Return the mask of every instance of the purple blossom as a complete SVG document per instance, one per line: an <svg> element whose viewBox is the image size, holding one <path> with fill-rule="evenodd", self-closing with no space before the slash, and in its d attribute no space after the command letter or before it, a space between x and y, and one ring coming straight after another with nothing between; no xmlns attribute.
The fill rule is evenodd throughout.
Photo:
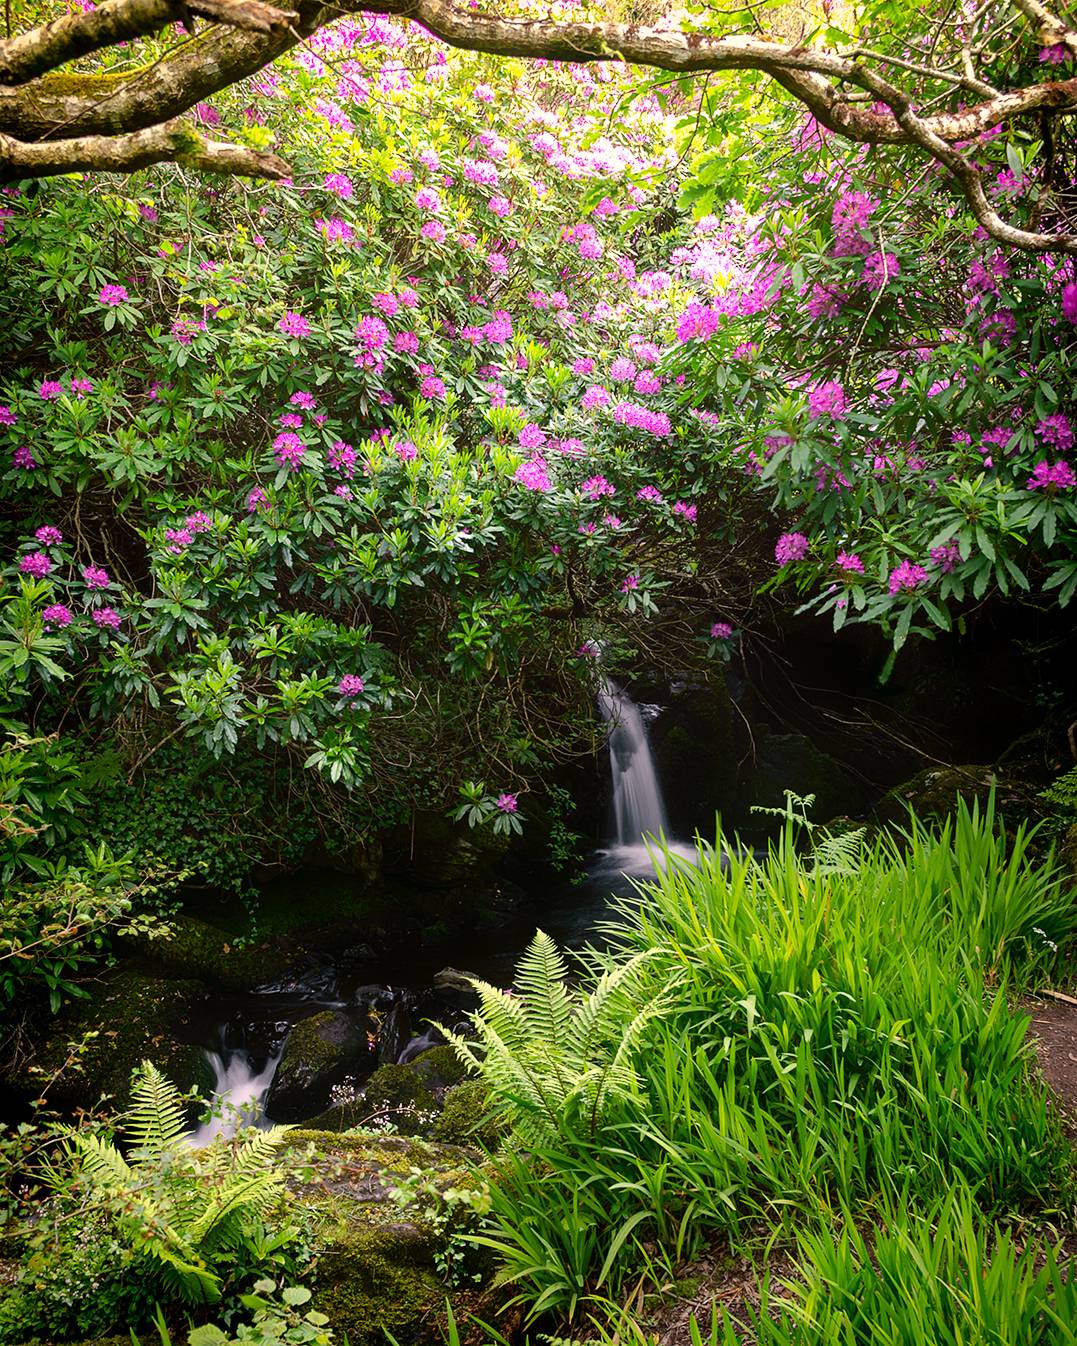
<svg viewBox="0 0 1077 1346"><path fill-rule="evenodd" d="M417 335L410 331L397 332L393 339L393 346L395 351L400 354L416 354L419 349L419 340Z"/></svg>
<svg viewBox="0 0 1077 1346"><path fill-rule="evenodd" d="M53 568L50 558L43 552L36 552L24 556L20 559L18 568L23 573L38 579L44 578Z"/></svg>
<svg viewBox="0 0 1077 1346"><path fill-rule="evenodd" d="M60 396L63 392L63 385L59 382L51 380L46 380L41 383L38 390L39 397L43 400L49 401L54 400Z"/></svg>
<svg viewBox="0 0 1077 1346"><path fill-rule="evenodd" d="M351 674L346 674L341 677L338 687L339 694L344 697L354 698L362 694L366 688L362 676Z"/></svg>
<svg viewBox="0 0 1077 1346"><path fill-rule="evenodd" d="M17 415L13 412L10 406L6 405L0 405L0 426L12 426L16 424L18 419Z"/></svg>
<svg viewBox="0 0 1077 1346"><path fill-rule="evenodd" d="M1059 489L1072 489L1077 481L1072 467L1064 460L1058 460L1052 464L1045 460L1041 460L1035 465L1032 475L1027 482L1027 490L1043 489L1051 493Z"/></svg>
<svg viewBox="0 0 1077 1346"><path fill-rule="evenodd" d="M32 470L37 467L37 463L33 456L31 449L28 445L23 445L18 447L13 451L12 460L13 466L25 470Z"/></svg>
<svg viewBox="0 0 1077 1346"><path fill-rule="evenodd" d="M956 543L950 542L931 549L930 556L933 563L946 574L950 572L964 560Z"/></svg>
<svg viewBox="0 0 1077 1346"><path fill-rule="evenodd" d="M254 487L248 493L246 499L246 508L248 513L254 513L255 511L268 508L268 498L265 491L259 487Z"/></svg>
<svg viewBox="0 0 1077 1346"><path fill-rule="evenodd" d="M168 545L168 551L179 556L194 540L194 533L189 529L184 527L178 529L166 528L165 535Z"/></svg>
<svg viewBox="0 0 1077 1346"><path fill-rule="evenodd" d="M102 607L94 610L91 617L98 628L107 628L115 630L121 626L121 618L117 611L110 607Z"/></svg>
<svg viewBox="0 0 1077 1346"><path fill-rule="evenodd" d="M425 239L437 243L444 241L446 234L446 229L438 220L428 220L422 226L420 232Z"/></svg>
<svg viewBox="0 0 1077 1346"><path fill-rule="evenodd" d="M273 444L273 451L281 467L286 467L291 471L297 470L300 466L307 447L293 431L284 431L277 435Z"/></svg>
<svg viewBox="0 0 1077 1346"><path fill-rule="evenodd" d="M808 537L799 532L790 532L780 536L776 543L774 555L778 564L783 565L803 559L807 554L809 547Z"/></svg>
<svg viewBox="0 0 1077 1346"><path fill-rule="evenodd" d="M586 376L590 375L594 368L595 362L592 358L580 357L575 360L572 365L572 372L581 376Z"/></svg>
<svg viewBox="0 0 1077 1346"><path fill-rule="evenodd" d="M80 401L85 394L93 392L94 387L93 383L89 380L81 378L72 378L70 381L70 390Z"/></svg>
<svg viewBox="0 0 1077 1346"><path fill-rule="evenodd" d="M417 457L418 453L417 447L410 441L403 441L394 447L394 451L397 457L402 461L409 461L413 460Z"/></svg>
<svg viewBox="0 0 1077 1346"><path fill-rule="evenodd" d="M1036 434L1040 440L1062 452L1066 452L1074 446L1074 432L1067 417L1063 414L1057 413L1048 416L1040 420L1035 427Z"/></svg>
<svg viewBox="0 0 1077 1346"><path fill-rule="evenodd" d="M57 603L48 606L43 610L42 615L45 630L62 629L70 625L74 617L67 606Z"/></svg>
<svg viewBox="0 0 1077 1346"><path fill-rule="evenodd" d="M389 318L394 316L399 308L399 302L395 294L384 292L377 292L372 296L371 301L372 306Z"/></svg>
<svg viewBox="0 0 1077 1346"><path fill-rule="evenodd" d="M625 576L620 587L622 592L626 593L638 589L640 577L636 574L630 574Z"/></svg>
<svg viewBox="0 0 1077 1346"><path fill-rule="evenodd" d="M828 414L836 419L843 415L845 408L845 397L842 385L834 381L820 383L810 389L808 397L810 419L815 419Z"/></svg>
<svg viewBox="0 0 1077 1346"><path fill-rule="evenodd" d="M427 375L422 380L420 386L420 395L425 398L436 399L444 399L446 395L446 386L441 378L433 375Z"/></svg>
<svg viewBox="0 0 1077 1346"><path fill-rule="evenodd" d="M1062 293L1061 308L1063 317L1072 323L1077 324L1077 284L1071 283L1064 287Z"/></svg>
<svg viewBox="0 0 1077 1346"><path fill-rule="evenodd" d="M276 326L283 335L300 338L308 336L311 329L308 321L300 314L287 310Z"/></svg>
<svg viewBox="0 0 1077 1346"><path fill-rule="evenodd" d="M389 340L389 330L385 323L379 318L371 315L363 318L355 329L355 337L370 351L377 351L382 349Z"/></svg>
<svg viewBox="0 0 1077 1346"><path fill-rule="evenodd" d="M636 499L644 502L661 503L663 498L661 493L654 485L645 485L636 492Z"/></svg>
<svg viewBox="0 0 1077 1346"><path fill-rule="evenodd" d="M349 479L353 477L357 461L357 455L355 449L348 443L341 441L335 441L327 451L327 460L330 466Z"/></svg>
<svg viewBox="0 0 1077 1346"><path fill-rule="evenodd" d="M211 530L213 523L212 517L204 511L196 511L186 517L184 521L185 527L195 534L199 534Z"/></svg>
<svg viewBox="0 0 1077 1346"><path fill-rule="evenodd" d="M584 497L595 500L605 496L611 496L615 494L615 487L603 476L597 475L584 480L580 486L580 490Z"/></svg>
<svg viewBox="0 0 1077 1346"><path fill-rule="evenodd" d="M673 514L681 516L687 523L695 524L697 520L698 507L694 504L682 501L678 501L673 506Z"/></svg>
<svg viewBox="0 0 1077 1346"><path fill-rule="evenodd" d="M842 551L838 552L835 562L835 567L845 574L862 574L864 570L862 561L858 554Z"/></svg>
<svg viewBox="0 0 1077 1346"><path fill-rule="evenodd" d="M436 189L429 187L421 187L415 195L415 204L418 209L429 213L436 213L441 210L442 203L440 195Z"/></svg>
<svg viewBox="0 0 1077 1346"><path fill-rule="evenodd" d="M892 596L902 592L912 592L929 582L928 572L921 566L905 560L891 571L888 584L888 591Z"/></svg>
<svg viewBox="0 0 1077 1346"><path fill-rule="evenodd" d="M728 640L733 637L734 629L730 623L718 621L714 623L710 630L710 635L712 639Z"/></svg>
<svg viewBox="0 0 1077 1346"><path fill-rule="evenodd" d="M524 449L534 449L542 447L546 442L547 436L538 425L528 423L521 430L518 437L519 443Z"/></svg>
<svg viewBox="0 0 1077 1346"><path fill-rule="evenodd" d="M497 809L503 813L508 814L515 814L518 809L518 799L516 794L510 793L502 793L497 797L496 804Z"/></svg>
<svg viewBox="0 0 1077 1346"><path fill-rule="evenodd" d="M110 586L110 578L107 571L101 568L90 565L82 569L83 578L87 588L93 590L103 590Z"/></svg>
<svg viewBox="0 0 1077 1346"><path fill-rule="evenodd" d="M608 405L611 399L608 390L600 385L592 385L586 391L581 399L581 408L585 409Z"/></svg>
<svg viewBox="0 0 1077 1346"><path fill-rule="evenodd" d="M305 410L313 410L317 404L313 394L307 391L297 391L290 397L289 401L291 405L298 406Z"/></svg>
<svg viewBox="0 0 1077 1346"><path fill-rule="evenodd" d="M324 176L323 183L323 188L342 199L350 199L354 193L353 185L347 176L337 173L329 173Z"/></svg>
<svg viewBox="0 0 1077 1346"><path fill-rule="evenodd" d="M637 372L637 367L632 360L622 356L614 360L610 366L609 375L612 380L620 382L632 381L635 377Z"/></svg>
<svg viewBox="0 0 1077 1346"><path fill-rule="evenodd" d="M124 286L111 284L103 286L99 293L98 298L100 303L107 306L116 306L128 300L130 295Z"/></svg>
<svg viewBox="0 0 1077 1346"><path fill-rule="evenodd" d="M540 459L532 459L520 465L514 473L514 480L529 490L544 493L553 489L545 463Z"/></svg>
<svg viewBox="0 0 1077 1346"><path fill-rule="evenodd" d="M63 535L60 529L52 525L44 525L36 530L35 535L36 540L44 545L51 546L59 546L63 539Z"/></svg>

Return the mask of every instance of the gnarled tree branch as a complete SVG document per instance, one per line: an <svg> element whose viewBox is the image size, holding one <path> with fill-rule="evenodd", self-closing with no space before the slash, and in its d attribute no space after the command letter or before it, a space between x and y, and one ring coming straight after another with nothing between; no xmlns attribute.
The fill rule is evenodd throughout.
<svg viewBox="0 0 1077 1346"><path fill-rule="evenodd" d="M65 42L73 55L97 48L108 24L161 24L179 16L182 0L107 0L95 14L73 16L0 45L0 130L25 145L55 141L52 163L61 163L62 145L121 137L166 123L204 99L253 74L343 13L366 13L410 19L452 46L499 55L579 63L616 60L678 72L755 70L767 75L807 106L821 124L845 139L867 144L916 146L942 165L958 183L979 223L998 240L1028 250L1077 252L1077 235L1039 233L1008 225L989 202L979 169L959 146L992 128L1035 111L1077 113L1077 79L1050 80L1000 92L965 69L961 75L917 61L891 61L880 51L859 49L849 54L750 35L696 32L669 25L651 26L500 15L448 0L298 0L294 14L286 15L256 0L190 0L189 9L217 19L220 24L184 43L151 66L116 77L86 77L87 82L26 73L48 59L50 70ZM957 111L920 115L908 94L877 71L876 66L896 75L903 69L945 84L958 84L979 100ZM1019 14L1035 25L1038 40L1077 51L1077 33L1039 0L1010 0Z"/></svg>
<svg viewBox="0 0 1077 1346"><path fill-rule="evenodd" d="M0 179L43 177L79 171L129 172L167 161L212 173L279 179L289 176L290 167L276 155L229 143L210 140L189 123L172 120L122 136L91 137L27 144L0 132Z"/></svg>

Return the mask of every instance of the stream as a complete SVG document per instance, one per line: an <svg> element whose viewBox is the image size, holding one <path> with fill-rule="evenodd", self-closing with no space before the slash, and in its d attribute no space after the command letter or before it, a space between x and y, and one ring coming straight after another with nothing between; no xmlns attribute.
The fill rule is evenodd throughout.
<svg viewBox="0 0 1077 1346"><path fill-rule="evenodd" d="M290 1032L304 1019L325 1010L337 1010L367 1038L366 1074L385 1064L404 1063L444 1040L432 1024L460 1024L473 1000L442 972L453 967L505 987L511 985L516 961L535 933L536 920L531 912L484 941L462 932L449 944L422 946L377 960L376 970L360 956L316 960L247 993L223 995L209 1008L215 1042L205 1050L215 1083L209 1115L193 1132L190 1143L199 1147L244 1125L270 1125L274 1121L266 1104ZM583 884L555 896L541 915L541 926L562 948L577 949L595 941L596 928L609 916L611 898L631 895L634 882L654 876L653 857L644 837L669 835L666 813L646 729L649 708L637 706L620 686L605 678L599 693L599 711L608 725L614 832L608 845L591 855ZM669 840L669 852L690 864L696 855L695 846ZM308 1117L327 1107L328 1097L310 1097Z"/></svg>

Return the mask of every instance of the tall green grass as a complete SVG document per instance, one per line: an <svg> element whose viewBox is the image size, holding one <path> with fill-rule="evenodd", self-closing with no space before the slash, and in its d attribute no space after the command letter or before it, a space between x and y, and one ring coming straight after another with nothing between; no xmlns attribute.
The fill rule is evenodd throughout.
<svg viewBox="0 0 1077 1346"><path fill-rule="evenodd" d="M716 1232L743 1248L762 1237L787 1238L805 1221L831 1220L834 1211L924 1207L958 1182L983 1211L1043 1210L1058 1202L1070 1155L1034 1075L1026 1038L1028 1019L1008 1004L1013 985L1045 967L1075 928L1073 901L1051 863L1033 860L1025 828L1006 837L992 811L964 805L936 831L915 823L902 835L883 835L842 864L823 864L800 852L790 828L763 858L703 852L695 869L672 862L658 880L621 905L606 954L591 959L596 977L646 951L637 1005L625 1005L625 1028L641 1004L662 1000L630 1054L638 1088L612 1099L599 1128L586 1128L566 1109L543 1143L501 1159L493 1187L494 1228L488 1240L532 1313L553 1309L570 1315L589 1294L615 1293L627 1275L651 1268L657 1278ZM490 1083L518 1113L523 1092L491 1066ZM543 1060L541 1044L527 1055L530 1070Z"/></svg>

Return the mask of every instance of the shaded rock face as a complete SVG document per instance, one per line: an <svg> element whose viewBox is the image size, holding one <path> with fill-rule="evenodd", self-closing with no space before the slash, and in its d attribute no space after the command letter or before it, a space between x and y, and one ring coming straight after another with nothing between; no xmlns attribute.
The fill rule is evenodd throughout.
<svg viewBox="0 0 1077 1346"><path fill-rule="evenodd" d="M768 807L784 807L786 789L802 796L815 795L810 817L821 822L842 815L855 815L864 809L864 790L841 763L821 749L804 735L795 733L779 734L764 731L759 735L757 756L752 773L750 790L753 804Z"/></svg>
<svg viewBox="0 0 1077 1346"><path fill-rule="evenodd" d="M185 914L170 918L171 935L167 938L138 939L130 942L132 946L150 966L169 976L193 978L231 989L241 989L254 986L290 966L295 961L295 951L285 941L240 948L235 947L232 936L205 921Z"/></svg>
<svg viewBox="0 0 1077 1346"><path fill-rule="evenodd" d="M921 819L944 817L953 813L958 798L984 803L994 788L997 808L1002 812L1013 810L1014 816L1021 814L1033 815L1038 811L1035 787L1005 775L990 766L968 765L933 767L922 771L902 785L890 791L878 804L874 814L881 823L907 824L911 808Z"/></svg>
<svg viewBox="0 0 1077 1346"><path fill-rule="evenodd" d="M313 1116L324 1108L329 1100L331 1088L351 1075L365 1075L370 1071L376 1057L369 1043L365 1022L362 1017L333 1010L324 1010L297 1023L288 1036L266 1103L267 1114L277 1122L296 1122Z"/></svg>
<svg viewBox="0 0 1077 1346"><path fill-rule="evenodd" d="M124 967L95 987L92 1000L72 1002L44 1026L47 1034L30 1059L9 1074L10 1086L33 1097L41 1092L43 1082L58 1071L62 1071L47 1092L51 1103L62 1108L93 1107L106 1094L116 1110L130 1104L130 1076L144 1059L150 1059L184 1092L196 1087L208 1094L214 1081L203 1051L183 1039L189 1036L189 1025L206 993L201 982L190 979L168 979ZM83 1048L74 1053L70 1045L84 1041Z"/></svg>

